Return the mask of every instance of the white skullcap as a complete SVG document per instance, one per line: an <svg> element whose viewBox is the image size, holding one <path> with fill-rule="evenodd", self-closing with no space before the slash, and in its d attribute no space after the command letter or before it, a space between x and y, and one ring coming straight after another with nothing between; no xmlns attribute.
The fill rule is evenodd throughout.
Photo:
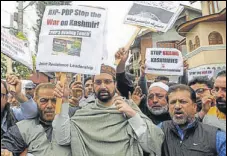
<svg viewBox="0 0 227 156"><path fill-rule="evenodd" d="M152 84L149 88L150 91L153 87L159 87L163 89L168 92L169 88L169 86L162 82L156 82Z"/></svg>

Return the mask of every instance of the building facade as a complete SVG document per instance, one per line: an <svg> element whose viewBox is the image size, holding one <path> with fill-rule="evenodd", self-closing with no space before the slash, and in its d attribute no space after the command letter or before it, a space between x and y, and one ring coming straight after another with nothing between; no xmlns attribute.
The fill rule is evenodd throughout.
<svg viewBox="0 0 227 156"><path fill-rule="evenodd" d="M226 69L226 1L201 1L202 17L196 18L180 25L177 29L178 33L182 36L186 38L187 55L185 55L185 59L187 59L189 64L189 69L214 69L216 74L221 70Z"/></svg>
<svg viewBox="0 0 227 156"><path fill-rule="evenodd" d="M131 47L131 54L132 54L130 59L129 64L126 69L130 69L132 70L127 70L132 73L138 77L140 76L139 70L140 66L140 62L144 62L145 61L145 57L146 49L149 48L176 48L181 51L184 57L187 53L186 40L184 36L179 35L176 29L178 26L187 21L202 16L202 11L188 6L183 5L184 9L171 29L165 33L159 32L153 32L150 30L146 30L139 34ZM146 74L146 75L148 82L153 82L154 80L158 75L156 75ZM171 81L175 81L179 80L177 76L169 76L169 77Z"/></svg>

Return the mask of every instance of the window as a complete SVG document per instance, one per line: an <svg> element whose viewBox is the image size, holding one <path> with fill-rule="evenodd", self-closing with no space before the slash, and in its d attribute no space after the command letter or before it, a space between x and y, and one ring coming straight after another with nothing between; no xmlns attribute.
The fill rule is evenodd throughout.
<svg viewBox="0 0 227 156"><path fill-rule="evenodd" d="M217 1L213 1L214 8L214 12L217 13L218 13L219 9L218 6L218 2Z"/></svg>
<svg viewBox="0 0 227 156"><path fill-rule="evenodd" d="M208 1L209 11L210 14L213 14L218 12L219 10L218 2L216 1Z"/></svg>
<svg viewBox="0 0 227 156"><path fill-rule="evenodd" d="M191 40L189 42L189 50L190 52L193 51L194 48Z"/></svg>
<svg viewBox="0 0 227 156"><path fill-rule="evenodd" d="M156 46L157 44L157 48L175 48L176 46L175 47L175 42L157 42Z"/></svg>
<svg viewBox="0 0 227 156"><path fill-rule="evenodd" d="M199 47L200 47L200 40L198 36L196 36L195 39L195 49Z"/></svg>
<svg viewBox="0 0 227 156"><path fill-rule="evenodd" d="M140 77L140 70L136 71L138 72L138 75L136 76Z"/></svg>
<svg viewBox="0 0 227 156"><path fill-rule="evenodd" d="M217 32L213 32L209 34L211 35L208 36L209 41L209 45L223 44L223 40L221 34Z"/></svg>

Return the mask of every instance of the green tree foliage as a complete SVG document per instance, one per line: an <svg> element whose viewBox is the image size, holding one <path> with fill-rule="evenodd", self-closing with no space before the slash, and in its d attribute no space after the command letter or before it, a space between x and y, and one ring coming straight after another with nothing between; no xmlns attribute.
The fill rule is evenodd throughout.
<svg viewBox="0 0 227 156"><path fill-rule="evenodd" d="M20 75L23 79L27 79L30 75L32 73L32 69L31 71L30 69L19 62L17 61L12 61L12 67L13 73ZM6 78L7 68L7 63L6 58L7 56L2 53L1 54L1 79L5 79ZM33 68L34 66L35 68L34 63L36 59L36 57L34 56L32 56L33 62Z"/></svg>
<svg viewBox="0 0 227 156"><path fill-rule="evenodd" d="M17 61L13 61L12 65L13 67L13 72L19 75L24 79L26 79L30 76L31 72L31 70L30 69L19 62Z"/></svg>
<svg viewBox="0 0 227 156"><path fill-rule="evenodd" d="M5 55L1 53L1 79L5 79L7 70L7 63L5 57L4 58Z"/></svg>

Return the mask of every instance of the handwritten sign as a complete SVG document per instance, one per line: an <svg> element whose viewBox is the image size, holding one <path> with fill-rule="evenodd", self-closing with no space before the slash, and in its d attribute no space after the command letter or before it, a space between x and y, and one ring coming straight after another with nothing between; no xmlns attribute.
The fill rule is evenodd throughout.
<svg viewBox="0 0 227 156"><path fill-rule="evenodd" d="M206 77L210 79L214 76L214 70L212 69L203 69L197 70L193 69L195 70L189 70L188 73L188 81L191 81L193 78L198 77Z"/></svg>
<svg viewBox="0 0 227 156"><path fill-rule="evenodd" d="M145 72L147 73L161 75L183 75L183 60L182 55L180 51L174 48L147 48L146 51L146 63L145 61L146 67Z"/></svg>

